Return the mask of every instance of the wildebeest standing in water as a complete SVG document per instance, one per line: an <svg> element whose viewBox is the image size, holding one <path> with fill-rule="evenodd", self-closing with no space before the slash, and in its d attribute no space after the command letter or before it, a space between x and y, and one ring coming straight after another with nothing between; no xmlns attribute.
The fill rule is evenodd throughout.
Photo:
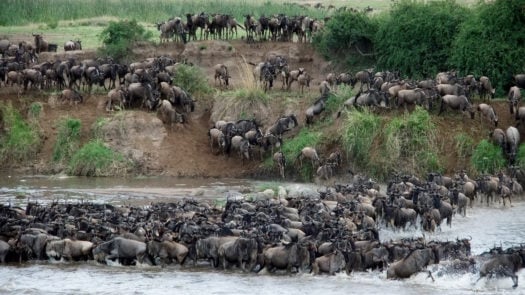
<svg viewBox="0 0 525 295"><path fill-rule="evenodd" d="M487 276L490 277L494 276L499 277L511 277L514 283L513 288L516 288L518 285L518 277L515 273L519 270L524 267L525 261L525 249L519 249L521 250L516 250L512 253L499 254L487 261L481 266L480 271L480 276L476 282Z"/></svg>

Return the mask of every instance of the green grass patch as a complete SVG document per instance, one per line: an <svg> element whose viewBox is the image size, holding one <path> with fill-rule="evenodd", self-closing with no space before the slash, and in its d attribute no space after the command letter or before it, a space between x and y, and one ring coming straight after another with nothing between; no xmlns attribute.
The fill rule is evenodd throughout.
<svg viewBox="0 0 525 295"><path fill-rule="evenodd" d="M473 152L471 159L471 164L474 169L479 173L488 173L493 174L502 169L506 166L507 162L504 156L502 149L498 146L484 139L477 145Z"/></svg>
<svg viewBox="0 0 525 295"><path fill-rule="evenodd" d="M38 126L25 121L19 112L9 103L0 103L0 131L0 161L8 165L13 164L17 164L28 161L35 158L36 154L40 148L42 143Z"/></svg>
<svg viewBox="0 0 525 295"><path fill-rule="evenodd" d="M380 117L374 114L368 109L364 109L363 111L351 110L347 112L346 118L341 131L344 146L347 154L347 158L354 159L355 163L356 164L361 167L366 167L370 161L370 152L374 141L380 132L381 122Z"/></svg>
<svg viewBox="0 0 525 295"><path fill-rule="evenodd" d="M123 175L127 174L133 164L128 161L120 154L105 146L101 140L95 139L86 144L73 155L69 163L68 172L69 174L79 176L108 176Z"/></svg>
<svg viewBox="0 0 525 295"><path fill-rule="evenodd" d="M60 163L64 161L68 161L76 150L78 149L80 142L81 121L78 119L66 117L59 120L57 124L57 130L58 132L56 141L53 149L52 160L56 163Z"/></svg>

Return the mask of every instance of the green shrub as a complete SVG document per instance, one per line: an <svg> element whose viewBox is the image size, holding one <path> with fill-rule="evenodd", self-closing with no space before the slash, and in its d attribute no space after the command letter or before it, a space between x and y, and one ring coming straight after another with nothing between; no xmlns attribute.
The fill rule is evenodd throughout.
<svg viewBox="0 0 525 295"><path fill-rule="evenodd" d="M380 22L378 31L375 38L375 44L378 67L383 69L398 70L407 77L416 78L434 77L437 72L449 69L448 57L452 54L452 43L458 32L460 25L468 16L471 11L453 1L416 1L402 0L394 3L389 15ZM476 38L479 36L471 36Z"/></svg>
<svg viewBox="0 0 525 295"><path fill-rule="evenodd" d="M202 70L198 67L182 64L177 67L177 70L175 76L173 79L173 84L180 87L195 97L199 97L199 101L202 95L203 96L211 94L214 90L209 85L205 75Z"/></svg>
<svg viewBox="0 0 525 295"><path fill-rule="evenodd" d="M4 125L0 132L0 162L7 164L13 164L27 161L34 158L42 143L38 126L25 122L21 115L10 103L6 104L0 103L0 125ZM3 130L7 130L4 134Z"/></svg>
<svg viewBox="0 0 525 295"><path fill-rule="evenodd" d="M525 16L523 0L497 0L479 4L471 15L467 15L466 21L461 25L460 30L453 44L451 63L462 75L473 74L477 76L485 75L491 79L492 84L497 90L497 95L502 95L511 83L513 74L520 73L524 70L523 63L515 61L522 60L525 55Z"/></svg>
<svg viewBox="0 0 525 295"><path fill-rule="evenodd" d="M132 52L133 44L138 41L147 40L151 37L151 32L145 30L145 29L142 25L138 24L136 20L122 20L117 22L113 21L110 21L108 26L100 33L99 38L102 42L103 46L100 50L101 54L112 57L117 60L121 60Z"/></svg>
<svg viewBox="0 0 525 295"><path fill-rule="evenodd" d="M499 146L495 145L488 141L489 140L484 139L477 145L473 152L471 159L471 163L473 168L479 173L486 173L493 174L505 167L507 162L505 158L502 150Z"/></svg>
<svg viewBox="0 0 525 295"><path fill-rule="evenodd" d="M131 167L130 162L124 159L124 157L120 154L115 152L104 145L102 141L95 139L86 144L73 155L69 163L68 172L69 174L79 176L98 176L121 175L126 174Z"/></svg>
<svg viewBox="0 0 525 295"><path fill-rule="evenodd" d="M344 11L336 14L327 22L323 30L313 36L313 45L325 58L332 59L339 59L344 57L346 61L346 65L355 66L360 63L362 59L370 59L358 53L369 54L373 49L373 40L377 30L377 22L364 13L357 13L349 11ZM348 54L349 51L356 54Z"/></svg>
<svg viewBox="0 0 525 295"><path fill-rule="evenodd" d="M79 119L69 118L66 117L60 120L57 125L57 130L58 132L56 141L53 149L53 153L52 157L53 161L59 163L63 161L68 161L76 150L78 149L80 141L81 122Z"/></svg>

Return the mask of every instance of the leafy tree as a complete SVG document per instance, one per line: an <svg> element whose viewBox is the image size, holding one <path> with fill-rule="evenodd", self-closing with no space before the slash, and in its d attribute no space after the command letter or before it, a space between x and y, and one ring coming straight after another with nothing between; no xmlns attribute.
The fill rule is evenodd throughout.
<svg viewBox="0 0 525 295"><path fill-rule="evenodd" d="M463 74L473 74L477 76L485 75L489 77L500 95L510 85L513 75L524 70L522 61L525 54L525 0L497 0L492 2L480 3L471 15L461 26L458 35L453 44L453 49L450 63Z"/></svg>
<svg viewBox="0 0 525 295"><path fill-rule="evenodd" d="M100 33L99 37L104 46L101 50L102 55L107 55L119 60L132 53L132 45L137 41L146 40L151 37L151 32L147 32L142 25L138 24L136 20L123 20L117 22L111 21L108 26Z"/></svg>
<svg viewBox="0 0 525 295"><path fill-rule="evenodd" d="M453 1L445 1L417 2L404 0L393 4L391 12L384 20L380 22L377 34L375 38L375 46L378 57L378 67L391 70L399 70L405 76L416 78L424 78L433 76L437 72L449 69L448 57L452 54L452 43L459 30L459 26L470 13L468 9L459 5Z"/></svg>

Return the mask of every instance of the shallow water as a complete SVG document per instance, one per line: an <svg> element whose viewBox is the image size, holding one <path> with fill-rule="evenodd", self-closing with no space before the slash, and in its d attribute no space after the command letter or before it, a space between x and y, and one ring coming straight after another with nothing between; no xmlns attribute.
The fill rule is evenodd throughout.
<svg viewBox="0 0 525 295"><path fill-rule="evenodd" d="M525 285L513 290L511 279L488 280L484 279L475 284L478 274L440 275L440 270L446 262L429 268L434 275L435 283L423 273L402 281L386 280L386 272L374 272L343 274L332 276L314 276L310 274L246 274L236 271L225 272L211 269L207 266L188 267L172 266L164 268L149 266L140 266L101 265L94 262L82 263L50 262L33 262L20 265L13 264L0 267L0 294L158 294L162 293L175 294L525 294ZM44 203L56 200L71 202L83 200L112 203L149 203L153 201L167 201L190 196L211 199L225 197L242 187L253 187L265 184L248 180L216 179L143 178L139 179L19 177L0 177L0 203L9 203L24 206L28 199ZM451 228L443 224L442 231L426 236L426 240L453 240L472 236L472 254L479 254L495 246L509 247L525 243L525 213L525 202L515 202L512 208L495 205L489 208L476 204L474 208L467 211L467 217L454 216ZM418 230L396 232L382 229L379 234L382 240L421 236L422 232ZM518 273L520 282L525 281L525 270Z"/></svg>

